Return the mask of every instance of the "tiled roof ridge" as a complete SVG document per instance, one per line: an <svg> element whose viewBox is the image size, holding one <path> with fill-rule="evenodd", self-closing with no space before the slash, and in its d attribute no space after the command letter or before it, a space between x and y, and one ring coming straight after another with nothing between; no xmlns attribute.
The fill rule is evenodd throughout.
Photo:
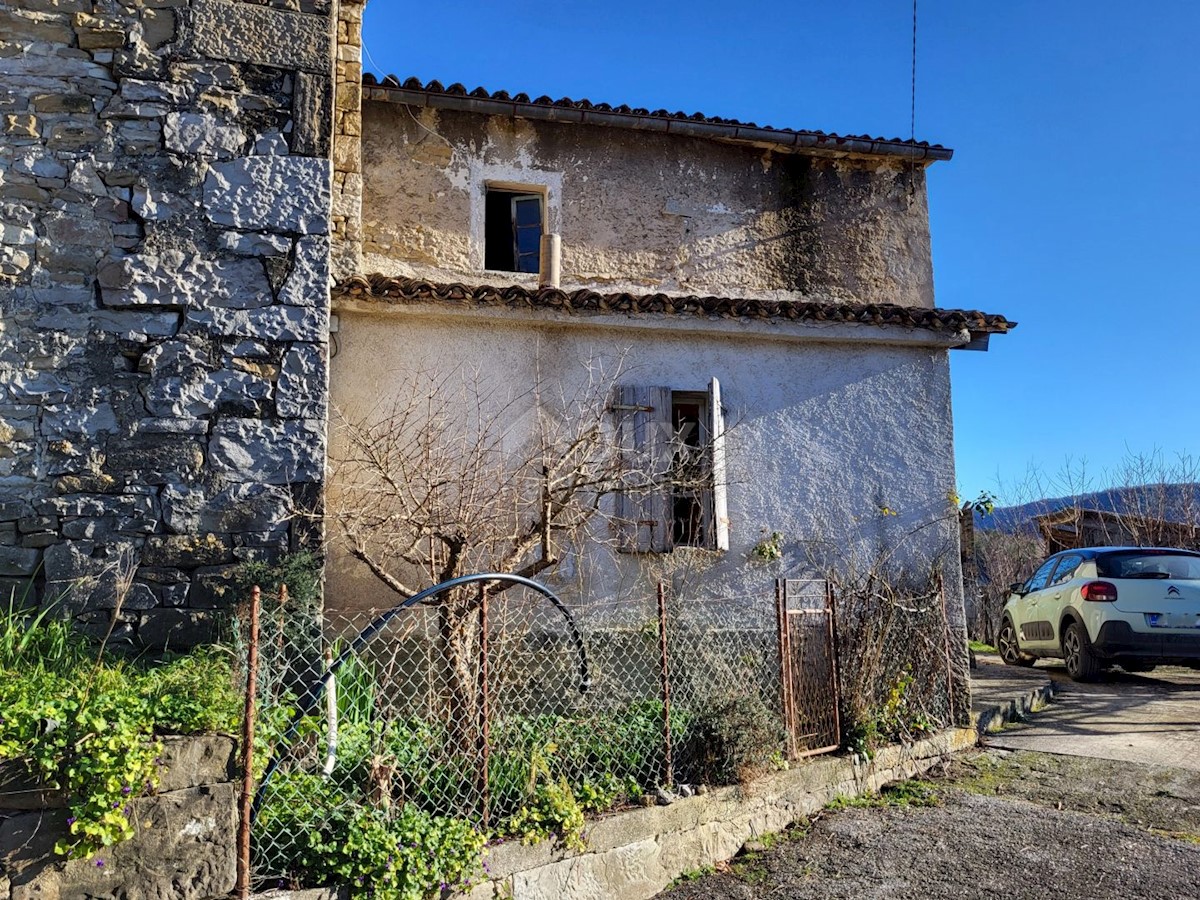
<svg viewBox="0 0 1200 900"><path fill-rule="evenodd" d="M672 112L665 109L651 110L644 108L593 102L587 99L576 100L566 97L555 99L545 95L534 98L523 92L512 94L505 90L491 91L479 86L470 91L461 82L445 86L437 79L424 82L413 76L402 81L396 75L389 75L380 80L370 73L364 73L362 77L364 86L423 93L434 97L472 99L520 106L540 108L547 110L570 110L642 120L667 120L672 122L708 125L742 130L765 136L770 135L814 138L816 146L834 150L841 144L852 142L882 147L910 148L923 151L921 158L949 159L954 152L940 144L897 137L889 138L866 135L845 135L817 130L783 128L759 125L734 119L680 111Z"/></svg>
<svg viewBox="0 0 1200 900"><path fill-rule="evenodd" d="M376 274L351 276L334 287L334 295L351 299L380 299L396 302L438 302L555 310L567 312L654 313L698 316L864 324L1004 334L1018 325L1001 315L972 310L914 307L882 303L800 301L687 295L612 293L605 294L588 289L529 288L517 285L502 287L456 283L438 283L412 278Z"/></svg>

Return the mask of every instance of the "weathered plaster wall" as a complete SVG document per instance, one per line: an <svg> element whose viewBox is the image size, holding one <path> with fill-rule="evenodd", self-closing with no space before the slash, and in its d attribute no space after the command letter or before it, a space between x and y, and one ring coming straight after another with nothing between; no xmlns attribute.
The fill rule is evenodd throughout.
<svg viewBox="0 0 1200 900"><path fill-rule="evenodd" d="M549 229L562 233L564 285L741 296L784 294L932 307L933 293L924 168L877 158L834 158L787 154L706 140L612 128L523 120L406 106L368 98L363 104L363 270L441 280L496 283L521 282L522 276L484 271L482 195L486 181L541 185L548 191Z"/></svg>
<svg viewBox="0 0 1200 900"><path fill-rule="evenodd" d="M962 627L956 510L951 501L954 477L947 339L928 333L894 333L868 326L833 328L800 324L614 315L590 317L495 310L452 310L434 305L365 310L342 302L338 353L332 361L333 404L350 422L368 418L382 401L400 395L405 378L414 372L436 371L449 381L458 366L487 390L489 400L511 420L521 412L506 405L538 383L567 398L585 394L589 365L620 373L617 381L703 391L713 375L720 380L726 414L730 550L724 554L683 548L666 557L592 553L585 567L567 559L550 580L578 599L653 604L653 591L646 569L677 579L680 591L770 604L774 577L821 574L827 566L860 567L886 549L896 560L926 574L935 558L946 566L949 606L955 627ZM334 552L328 574L327 605L339 609L392 605L394 598L363 569ZM785 535L785 559L773 567L751 561L751 548L774 530ZM333 459L341 456L336 430L331 437ZM613 544L604 531L597 533L596 546ZM336 503L337 476L330 485L331 503Z"/></svg>
<svg viewBox="0 0 1200 900"><path fill-rule="evenodd" d="M305 538L293 511L317 504L323 481L327 371L334 0L155 0L8 0L0 5L0 538L0 588L4 594L35 576L51 598L74 586L67 603L83 626L104 633L116 616L114 635L179 646L204 637L216 610L230 602L221 585L232 563L277 554ZM122 558L138 565L133 588L115 613L113 583Z"/></svg>

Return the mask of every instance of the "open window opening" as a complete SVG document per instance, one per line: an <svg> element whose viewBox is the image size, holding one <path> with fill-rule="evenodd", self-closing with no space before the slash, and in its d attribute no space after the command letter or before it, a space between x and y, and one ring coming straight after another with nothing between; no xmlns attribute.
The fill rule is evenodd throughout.
<svg viewBox="0 0 1200 900"><path fill-rule="evenodd" d="M707 458L708 444L708 397L706 393L686 392L671 392L672 449L671 480L671 520L672 542L674 546L707 547L712 518L711 473Z"/></svg>
<svg viewBox="0 0 1200 900"><path fill-rule="evenodd" d="M544 229L544 196L540 193L488 187L485 192L485 268L489 270L531 273L539 272L539 257L541 237Z"/></svg>
<svg viewBox="0 0 1200 900"><path fill-rule="evenodd" d="M614 403L625 488L617 493L616 524L619 548L626 552L667 552L676 547L694 547L725 551L729 546L726 486L724 431L719 382L713 378L707 391L673 391L669 388L633 385L617 387Z"/></svg>

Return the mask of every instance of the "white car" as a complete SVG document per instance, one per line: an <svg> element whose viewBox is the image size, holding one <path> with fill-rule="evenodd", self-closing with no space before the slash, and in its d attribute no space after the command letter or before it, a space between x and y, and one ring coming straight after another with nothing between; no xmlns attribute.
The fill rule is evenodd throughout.
<svg viewBox="0 0 1200 900"><path fill-rule="evenodd" d="M1038 657L1062 658L1071 678L1083 681L1095 679L1104 668L1116 664L1128 671L1147 671L1158 664L1168 663L1200 667L1200 553L1180 549L1120 547L1065 550L1048 558L1025 583L1011 586L996 644L1005 664L1030 666Z"/></svg>

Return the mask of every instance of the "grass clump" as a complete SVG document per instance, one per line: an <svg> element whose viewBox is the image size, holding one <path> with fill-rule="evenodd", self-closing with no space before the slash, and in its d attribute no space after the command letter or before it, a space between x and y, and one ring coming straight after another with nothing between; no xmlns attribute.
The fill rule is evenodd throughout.
<svg viewBox="0 0 1200 900"><path fill-rule="evenodd" d="M856 797L840 795L830 802L825 808L835 810L857 808L914 808L939 806L941 801L933 784L917 779L886 785L879 794L867 794Z"/></svg>

